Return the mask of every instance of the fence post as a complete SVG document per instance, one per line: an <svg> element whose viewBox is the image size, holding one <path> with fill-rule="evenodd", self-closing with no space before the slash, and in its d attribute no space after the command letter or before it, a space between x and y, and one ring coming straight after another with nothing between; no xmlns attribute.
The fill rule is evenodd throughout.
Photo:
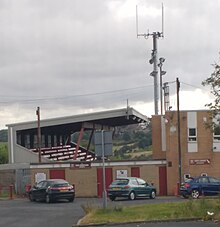
<svg viewBox="0 0 220 227"><path fill-rule="evenodd" d="M10 185L9 188L9 195L10 199L13 199L13 185Z"/></svg>

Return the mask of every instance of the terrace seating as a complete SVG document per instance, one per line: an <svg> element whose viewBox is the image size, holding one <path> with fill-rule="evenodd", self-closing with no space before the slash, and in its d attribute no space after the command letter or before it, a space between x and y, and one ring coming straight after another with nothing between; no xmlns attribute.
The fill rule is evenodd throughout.
<svg viewBox="0 0 220 227"><path fill-rule="evenodd" d="M42 156L54 161L64 161L73 160L76 149L77 144L73 142L72 142L68 145L62 145L53 147L49 147L41 148L41 154ZM91 161L95 160L95 154L91 151L90 151L85 148L80 146L76 156L76 160L83 161ZM38 150L36 149L31 149L32 152L36 152L37 154Z"/></svg>

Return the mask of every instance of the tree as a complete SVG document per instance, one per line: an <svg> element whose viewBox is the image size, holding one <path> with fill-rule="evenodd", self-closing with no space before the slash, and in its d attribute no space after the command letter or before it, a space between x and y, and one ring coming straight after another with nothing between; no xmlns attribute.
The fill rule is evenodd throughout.
<svg viewBox="0 0 220 227"><path fill-rule="evenodd" d="M131 140L131 137L129 132L125 132L124 134L123 132L123 140L127 141L126 142Z"/></svg>
<svg viewBox="0 0 220 227"><path fill-rule="evenodd" d="M8 140L8 131L5 129L1 130L0 131L0 142L7 142Z"/></svg>
<svg viewBox="0 0 220 227"><path fill-rule="evenodd" d="M8 156L7 145L0 145L0 164L7 164L8 162Z"/></svg>
<svg viewBox="0 0 220 227"><path fill-rule="evenodd" d="M215 95L214 96L214 101L210 103L206 104L207 108L208 106L211 112L211 119L218 119L218 123L219 121L218 117L220 113L220 67L217 63L213 64L214 69L213 73L211 73L210 77L209 77L205 80L202 83L203 86L210 86L211 88L211 94ZM210 121L211 126L216 125L213 121Z"/></svg>

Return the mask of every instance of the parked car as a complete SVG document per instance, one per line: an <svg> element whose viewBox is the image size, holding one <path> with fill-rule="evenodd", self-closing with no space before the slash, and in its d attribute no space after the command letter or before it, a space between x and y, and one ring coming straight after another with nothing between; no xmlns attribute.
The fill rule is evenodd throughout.
<svg viewBox="0 0 220 227"><path fill-rule="evenodd" d="M214 177L210 176L198 176L200 177L191 178L187 179L181 186L180 189L180 193L184 198L188 198L190 196L195 199L200 198L198 197L202 195L207 196L217 195L220 194L220 180Z"/></svg>
<svg viewBox="0 0 220 227"><path fill-rule="evenodd" d="M49 180L44 180L38 183L31 188L29 192L28 191L30 201L45 201L48 203L59 200L64 199L68 200L69 202L73 202L75 197L75 191L74 186L70 184L66 181L62 179L47 179Z"/></svg>
<svg viewBox="0 0 220 227"><path fill-rule="evenodd" d="M116 198L117 197L126 197L131 200L133 200L137 198L138 197L149 197L153 199L156 197L156 189L153 185L148 183L142 179L141 178L133 177L126 177L122 178L119 178L113 181L108 188L108 196L113 202Z"/></svg>

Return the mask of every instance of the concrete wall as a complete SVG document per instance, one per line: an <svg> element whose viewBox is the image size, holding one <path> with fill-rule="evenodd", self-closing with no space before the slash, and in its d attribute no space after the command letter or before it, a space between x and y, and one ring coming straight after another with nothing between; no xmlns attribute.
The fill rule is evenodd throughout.
<svg viewBox="0 0 220 227"><path fill-rule="evenodd" d="M38 162L39 159L38 154L33 152L28 149L17 144L15 145L14 146L14 162L17 163L34 163ZM48 162L48 159L44 158L45 157L41 157L41 161L44 162Z"/></svg>

